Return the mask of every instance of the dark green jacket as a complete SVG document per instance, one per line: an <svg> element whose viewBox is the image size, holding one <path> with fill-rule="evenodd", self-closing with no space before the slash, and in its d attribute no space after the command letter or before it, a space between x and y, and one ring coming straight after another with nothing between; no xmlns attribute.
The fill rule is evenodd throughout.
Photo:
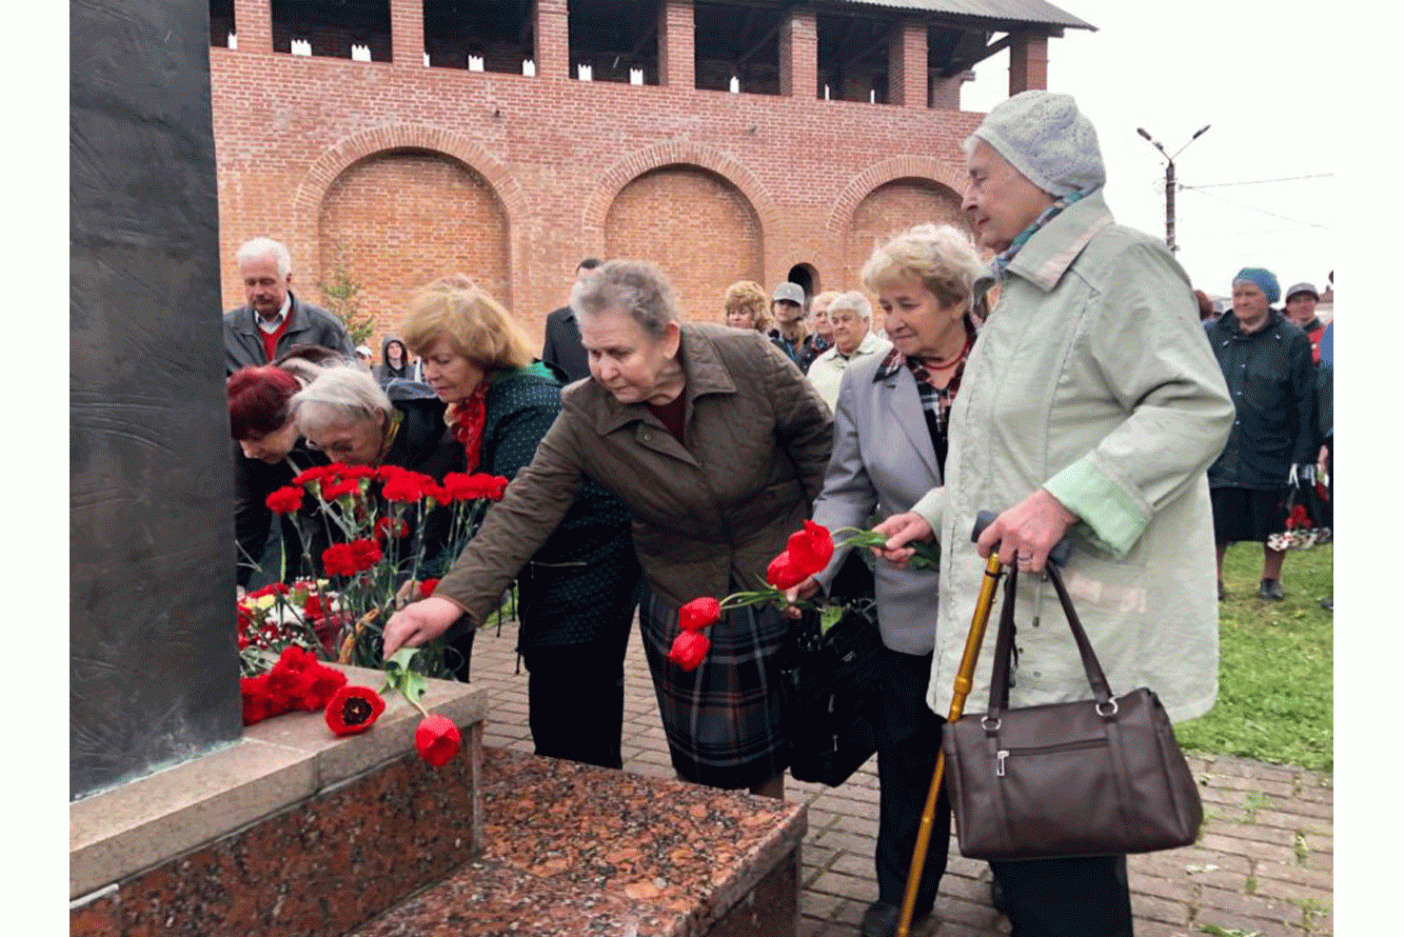
<svg viewBox="0 0 1404 937"><path fill-rule="evenodd" d="M575 500L555 530L519 574L520 649L581 644L605 637L604 632L629 618L640 576L631 538L630 513L621 501L593 481L587 479L577 491ZM538 444L559 414L561 383L540 361L526 368L497 375L488 393L479 471L513 479L534 457Z"/></svg>
<svg viewBox="0 0 1404 937"><path fill-rule="evenodd" d="M1312 359L1311 344L1305 333L1275 310L1270 310L1268 322L1256 332L1244 335L1232 310L1204 327L1237 411L1231 434L1219 459L1207 470L1211 488L1232 487L1265 490L1287 487L1291 465L1315 465L1318 435L1315 423L1316 374Z"/></svg>

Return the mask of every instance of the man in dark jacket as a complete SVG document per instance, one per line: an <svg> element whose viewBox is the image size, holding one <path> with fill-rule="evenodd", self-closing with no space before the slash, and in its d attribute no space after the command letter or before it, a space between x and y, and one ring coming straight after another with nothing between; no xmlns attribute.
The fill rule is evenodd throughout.
<svg viewBox="0 0 1404 937"><path fill-rule="evenodd" d="M1222 563L1229 542L1256 541L1264 543L1264 558L1259 597L1276 601L1284 598L1279 578L1286 552L1269 548L1266 537L1282 530L1285 519L1283 504L1291 485L1314 485L1317 435L1315 424L1315 373L1310 342L1304 332L1269 305L1281 296L1273 273L1261 268L1244 268L1233 280L1233 308L1216 321L1205 322L1205 329L1235 405L1236 420L1220 458L1207 470L1213 506L1220 598L1223 594Z"/></svg>
<svg viewBox="0 0 1404 937"><path fill-rule="evenodd" d="M578 324L571 306L567 305L548 313L545 328L545 338L541 358L547 363L560 369L571 382L590 376L588 357L582 343ZM576 268L574 284L578 284L589 277L603 262L593 257L582 260Z"/></svg>
<svg viewBox="0 0 1404 937"><path fill-rule="evenodd" d="M341 352L349 358L353 355L353 345L342 321L327 311L297 299L290 290L292 278L290 254L284 244L266 237L257 237L246 242L237 250L236 261L248 303L224 314L224 338L227 374L233 374L238 368L268 364L295 345L316 345Z"/></svg>

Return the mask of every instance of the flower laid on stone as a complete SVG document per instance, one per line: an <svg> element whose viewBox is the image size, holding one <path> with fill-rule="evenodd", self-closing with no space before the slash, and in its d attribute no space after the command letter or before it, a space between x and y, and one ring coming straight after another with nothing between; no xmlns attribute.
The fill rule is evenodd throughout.
<svg viewBox="0 0 1404 937"><path fill-rule="evenodd" d="M371 727L386 708L385 700L373 689L361 686L346 685L337 690L328 703L325 712L325 719L329 728L338 736L344 736L362 733Z"/></svg>
<svg viewBox="0 0 1404 937"><path fill-rule="evenodd" d="M241 677L241 691L244 725L251 725L268 718L295 710L314 711L324 708L346 681L345 674L318 662L315 654L295 645L284 650L268 672L251 677Z"/></svg>
<svg viewBox="0 0 1404 937"><path fill-rule="evenodd" d="M423 674L415 669L421 648L402 648L385 663L386 682L382 690L397 689L424 717L416 728L415 737L416 749L422 759L434 767L440 767L456 756L461 744L461 736L457 726L447 717L437 714L430 714L420 701L426 689L426 680Z"/></svg>
<svg viewBox="0 0 1404 937"><path fill-rule="evenodd" d="M445 716L434 714L425 717L416 728L415 735L416 748L421 758L433 767L441 767L454 757L460 748L461 736L458 727Z"/></svg>

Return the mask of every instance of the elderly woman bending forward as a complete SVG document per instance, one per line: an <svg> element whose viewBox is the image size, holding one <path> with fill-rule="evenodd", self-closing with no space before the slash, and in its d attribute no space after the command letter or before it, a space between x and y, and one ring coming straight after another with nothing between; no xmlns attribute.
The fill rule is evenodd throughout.
<svg viewBox="0 0 1404 937"><path fill-rule="evenodd" d="M927 701L937 713L947 713L962 647L989 551L1026 572L1041 572L1050 548L1070 530L1074 544L1064 577L1112 687L1122 693L1143 685L1156 690L1173 720L1200 716L1214 703L1217 671L1217 610L1212 591L1210 500L1205 471L1221 450L1233 420L1233 406L1201 327L1188 278L1163 245L1143 233L1115 224L1101 192L1106 176L1094 129L1069 96L1029 90L995 107L965 144L969 174L964 204L980 242L995 251L994 273L1004 286L975 343L952 411L944 483L916 502L912 516L888 519L889 548L918 533L937 530L941 549L937 641ZM1132 923L1124 855L991 863L1001 902L1018 937L1129 937ZM1019 655L1008 705L1016 707L1087 698L1090 692L1058 600L1043 576L1021 575L1016 614ZM987 696L993 643L987 641L970 699ZM969 533L980 508L1002 512L974 545Z"/></svg>
<svg viewBox="0 0 1404 937"><path fill-rule="evenodd" d="M431 597L408 606L386 625L386 653L444 634L462 611L479 624L504 586L558 524L585 478L593 479L618 495L632 513L634 542L645 579L639 618L675 770L686 780L780 796L788 751L775 658L789 625L773 608L734 610L711 628L712 651L696 672L684 672L665 659L677 630L677 607L692 599L752 587L803 520L819 491L833 436L829 411L796 369L759 333L680 322L676 294L660 270L648 263L612 260L572 298L593 378L564 390L560 415L474 539Z"/></svg>

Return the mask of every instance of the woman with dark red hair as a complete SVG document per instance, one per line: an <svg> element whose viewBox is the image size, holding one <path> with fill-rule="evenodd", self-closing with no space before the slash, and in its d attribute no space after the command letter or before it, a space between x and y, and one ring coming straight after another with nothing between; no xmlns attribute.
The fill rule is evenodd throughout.
<svg viewBox="0 0 1404 937"><path fill-rule="evenodd" d="M238 444L233 454L236 496L237 584L241 587L264 585L278 578L277 537L270 542L273 515L264 502L268 495L305 469L328 461L324 455L307 447L297 431L290 407L291 398L317 375L325 364L344 361L340 355L312 345L291 349L273 364L240 369L226 379L231 437ZM278 528L286 559L285 579L295 578L300 572L301 542L297 524L286 516Z"/></svg>

